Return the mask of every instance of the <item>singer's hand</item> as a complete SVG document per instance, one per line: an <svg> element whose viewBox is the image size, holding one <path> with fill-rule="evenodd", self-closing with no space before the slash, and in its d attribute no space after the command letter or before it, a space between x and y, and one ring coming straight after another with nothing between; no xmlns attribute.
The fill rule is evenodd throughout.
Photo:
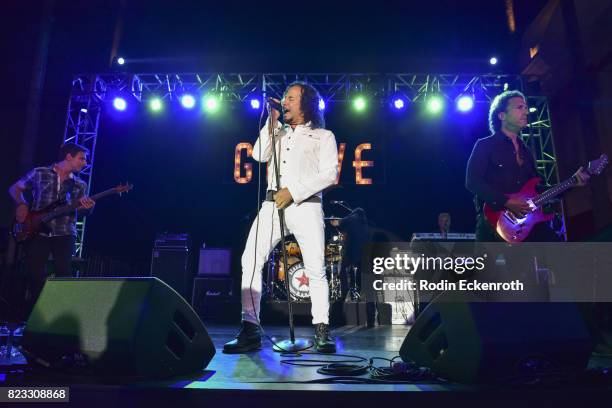
<svg viewBox="0 0 612 408"><path fill-rule="evenodd" d="M293 200L292 196L290 192L287 188L283 188L274 194L274 198L277 208L282 209L283 209L290 205Z"/></svg>
<svg viewBox="0 0 612 408"><path fill-rule="evenodd" d="M270 115L272 116L272 120L275 124L277 122L281 114L281 112L276 109L272 108L270 110ZM275 98L269 98L280 105L281 101Z"/></svg>

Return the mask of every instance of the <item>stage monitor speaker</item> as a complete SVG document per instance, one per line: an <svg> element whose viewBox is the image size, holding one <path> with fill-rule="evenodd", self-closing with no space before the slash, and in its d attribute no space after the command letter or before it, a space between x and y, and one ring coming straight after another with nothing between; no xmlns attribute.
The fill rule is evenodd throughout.
<svg viewBox="0 0 612 408"><path fill-rule="evenodd" d="M400 355L404 361L415 361L418 365L430 368L439 375L453 381L465 383L498 383L528 378L532 376L585 371L592 349L592 341L583 319L576 305L572 303L522 303L470 302L466 295L445 291L423 310L408 333L400 349Z"/></svg>
<svg viewBox="0 0 612 408"><path fill-rule="evenodd" d="M161 378L200 372L207 366L215 353L215 348L202 322L187 302L158 278L112 278L48 279L28 320L22 341L22 348L29 361L51 368L86 375L109 377Z"/></svg>

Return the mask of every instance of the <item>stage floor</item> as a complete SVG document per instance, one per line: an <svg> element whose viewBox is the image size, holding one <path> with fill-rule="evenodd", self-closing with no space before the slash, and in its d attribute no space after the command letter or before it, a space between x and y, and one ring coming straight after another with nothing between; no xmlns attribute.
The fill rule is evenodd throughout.
<svg viewBox="0 0 612 408"><path fill-rule="evenodd" d="M262 350L242 355L222 353L223 344L233 338L237 331L237 325L217 324L205 324L218 352L204 372L198 375L162 381L146 381L127 383L119 383L108 380L36 374L28 371L24 361L14 360L12 366L4 365L0 375L0 386L16 385L21 386L70 385L71 400L92 402L128 400L133 401L147 400L192 402L209 400L265 402L280 395L291 395L290 400L296 400L297 406L308 401L315 403L324 395L327 401L373 401L383 395L390 401L397 398L422 400L416 395L424 391L477 391L494 392L505 391L502 386L465 385L438 381L428 381L405 384L373 384L328 382L330 377L316 372L319 367L308 367L283 364L283 360L291 359L299 361L325 360L330 363L340 360L346 360L345 355L364 357L367 361L356 364L368 364L369 358L378 357L390 359L398 355L398 351L408 331L410 326L391 325L368 328L364 326L345 326L333 329L332 335L337 341L338 351L337 355L305 354L299 357L282 355L273 351L271 342L265 339ZM610 392L609 384L570 384L566 383L563 387L547 386L545 391L555 392L558 398L560 392L581 390L593 397L600 392ZM274 338L284 339L289 334L286 327L268 326L265 333ZM612 358L591 358L590 367L612 367ZM296 337L313 339L313 327L296 327ZM388 366L388 361L374 360L374 366ZM370 375L364 374L359 377L366 380Z"/></svg>

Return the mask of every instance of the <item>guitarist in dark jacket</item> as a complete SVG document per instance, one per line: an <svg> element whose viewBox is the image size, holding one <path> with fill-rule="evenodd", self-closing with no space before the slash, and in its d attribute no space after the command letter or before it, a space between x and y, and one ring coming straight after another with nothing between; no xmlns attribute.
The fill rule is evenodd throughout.
<svg viewBox="0 0 612 408"><path fill-rule="evenodd" d="M495 210L508 209L520 217L529 212L529 205L525 200L514 198L508 199L504 194L515 193L531 178L539 177L532 154L519 137L520 132L528 123L528 107L524 95L517 91L506 91L494 98L489 111L489 127L493 135L477 140L467 165L466 188L476 195L474 199L477 213L476 240L485 242L500 241L501 239L485 218L483 212L483 203L487 203ZM529 241L554 242L560 239L544 222L535 225L527 239ZM578 186L585 185L590 175L581 167L575 174Z"/></svg>
<svg viewBox="0 0 612 408"><path fill-rule="evenodd" d="M76 176L87 164L88 149L74 143L66 143L60 149L59 162L46 167L38 167L33 169L9 188L9 193L16 204L16 223L24 222L29 212L41 210L61 200L73 204L77 199L80 204L79 209L91 209L96 203L86 196L87 184ZM71 276L70 263L73 254L76 234L76 211L55 218L48 222L49 232L38 234L27 241L27 255L26 262L28 271L27 282L29 289L29 296L26 303L30 312L36 301L45 282L47 276L45 264L51 253L55 262L55 276ZM27 201L26 196L32 200Z"/></svg>
<svg viewBox="0 0 612 408"><path fill-rule="evenodd" d="M489 128L493 134L476 142L467 165L466 188L476 195L474 199L478 215L476 230L476 240L483 242L503 241L484 216L483 207L484 201L495 210L509 209L515 215L521 217L530 211L528 203L524 200L516 198L507 198L505 194L518 192L526 181L534 177L539 177L532 154L519 137L520 132L528 123L528 107L524 95L517 91L506 91L494 98L489 111ZM595 352L601 354L612 355L612 347L608 343L596 323L591 303L578 304L596 345ZM525 241L540 242L553 242L561 240L546 223L540 223L535 226ZM585 186L589 179L589 172L580 167L574 175L576 182L575 186Z"/></svg>

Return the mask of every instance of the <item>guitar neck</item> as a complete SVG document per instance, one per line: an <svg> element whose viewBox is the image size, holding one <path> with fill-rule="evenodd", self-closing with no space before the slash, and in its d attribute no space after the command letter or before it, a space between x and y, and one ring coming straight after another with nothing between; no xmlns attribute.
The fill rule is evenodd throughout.
<svg viewBox="0 0 612 408"><path fill-rule="evenodd" d="M572 187L577 183L576 177L574 176L554 186L542 193L537 196L533 199L533 203L538 207Z"/></svg>
<svg viewBox="0 0 612 408"><path fill-rule="evenodd" d="M64 205L53 210L44 216L41 221L45 222L48 221L60 215L74 211L81 206L79 201L72 202L74 203ZM94 195L90 197L92 200L96 201L109 195L116 194L116 188L112 188Z"/></svg>

